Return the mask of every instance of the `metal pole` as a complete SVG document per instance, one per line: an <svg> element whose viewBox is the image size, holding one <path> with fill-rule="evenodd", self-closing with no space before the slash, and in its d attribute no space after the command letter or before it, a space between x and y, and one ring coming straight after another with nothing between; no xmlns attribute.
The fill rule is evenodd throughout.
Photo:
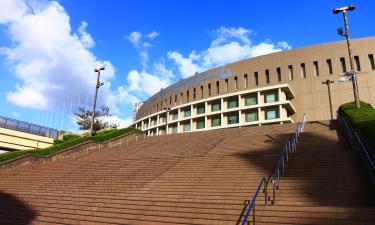
<svg viewBox="0 0 375 225"><path fill-rule="evenodd" d="M350 40L350 35L347 17L347 13L346 10L343 10L343 15L345 27L345 35L347 42L348 52L349 54L350 64L352 79L353 90L354 94L355 102L357 108L360 108L359 94L357 81L356 76L356 71L354 68L354 59L352 54L352 50Z"/></svg>
<svg viewBox="0 0 375 225"><path fill-rule="evenodd" d="M328 79L324 81L322 81L322 85L323 84L327 85L328 90L328 94L329 100L330 110L331 120L333 120L333 109L331 95L331 91L330 86L333 82L334 84L334 81Z"/></svg>
<svg viewBox="0 0 375 225"><path fill-rule="evenodd" d="M97 71L98 75L97 78L95 94L94 98L93 111L92 120L90 130L92 136L94 133L94 125L95 117L96 105L98 90L100 86L99 80L100 78L100 70Z"/></svg>
<svg viewBox="0 0 375 225"><path fill-rule="evenodd" d="M329 102L330 108L331 120L333 120L333 108L332 104L331 93L330 84L334 82L332 80L332 82L328 80L326 81L328 81L327 85L328 89Z"/></svg>

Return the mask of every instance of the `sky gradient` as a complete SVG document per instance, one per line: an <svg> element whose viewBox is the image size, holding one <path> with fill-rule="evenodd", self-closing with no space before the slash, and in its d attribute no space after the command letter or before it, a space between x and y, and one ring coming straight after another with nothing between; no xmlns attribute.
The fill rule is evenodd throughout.
<svg viewBox="0 0 375 225"><path fill-rule="evenodd" d="M124 126L130 124L134 102L145 100L159 90L183 78L208 69L242 59L274 52L344 39L336 34L337 28L343 25L342 15L332 15L332 8L354 3L358 8L348 14L352 38L373 36L375 31L371 23L375 9L375 1L239 1L235 0L229 1L178 1L168 0L160 1L142 0L132 1L62 0L58 1L36 0L0 0L0 77L0 115L61 129L75 131L73 113L79 105L91 108L96 76L93 70L96 66L104 64L106 68L101 79L105 84L99 91L99 105L104 104L109 106L113 116L111 120Z"/></svg>

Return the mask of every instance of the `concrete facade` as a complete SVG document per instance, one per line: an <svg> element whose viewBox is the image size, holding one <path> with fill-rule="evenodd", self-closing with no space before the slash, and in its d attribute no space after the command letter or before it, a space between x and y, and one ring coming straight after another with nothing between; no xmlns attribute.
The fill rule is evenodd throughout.
<svg viewBox="0 0 375 225"><path fill-rule="evenodd" d="M8 129L2 128L0 128L0 147L5 149L20 150L27 150L39 148L44 148L49 147L53 145L53 138L45 137L38 135Z"/></svg>
<svg viewBox="0 0 375 225"><path fill-rule="evenodd" d="M198 101L216 97L220 98L229 95L238 95L243 92L255 90L261 88L277 88L277 85L287 84L294 96L290 100L290 104L296 111L290 110L290 121L297 120L306 112L310 121L330 119L330 113L327 86L322 84L323 80L329 79L335 82L331 87L333 110L336 111L340 105L346 102L353 101L353 94L351 82L342 83L338 82L344 72L350 71L350 62L345 40L331 43L322 44L284 51L239 61L201 73L185 79L162 90L151 97L138 110L133 126L137 126L151 116L163 113L164 109L193 105ZM375 37L367 37L369 38L353 39L352 46L359 88L360 99L375 105Z"/></svg>

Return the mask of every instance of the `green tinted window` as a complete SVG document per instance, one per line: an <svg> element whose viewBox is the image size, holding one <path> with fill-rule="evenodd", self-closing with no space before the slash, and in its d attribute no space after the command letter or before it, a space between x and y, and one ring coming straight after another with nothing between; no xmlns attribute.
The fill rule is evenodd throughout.
<svg viewBox="0 0 375 225"><path fill-rule="evenodd" d="M190 109L186 109L184 112L184 117L190 117L191 115L191 110Z"/></svg>
<svg viewBox="0 0 375 225"><path fill-rule="evenodd" d="M228 117L228 124L235 124L239 122L239 120L238 115L231 115L229 116Z"/></svg>
<svg viewBox="0 0 375 225"><path fill-rule="evenodd" d="M179 131L178 130L177 126L173 126L172 129L172 133L175 134Z"/></svg>
<svg viewBox="0 0 375 225"><path fill-rule="evenodd" d="M246 115L246 122L250 122L257 121L258 119L258 114L255 110L254 112L247 112Z"/></svg>
<svg viewBox="0 0 375 225"><path fill-rule="evenodd" d="M205 121L203 120L198 120L196 124L196 128L198 129L202 129L205 128Z"/></svg>
<svg viewBox="0 0 375 225"><path fill-rule="evenodd" d="M174 120L178 119L178 112L177 112L173 114L172 115L172 119Z"/></svg>
<svg viewBox="0 0 375 225"><path fill-rule="evenodd" d="M275 109L270 109L266 110L266 115L265 115L267 120L271 119L275 119L279 117L279 113L278 109L274 108Z"/></svg>
<svg viewBox="0 0 375 225"><path fill-rule="evenodd" d="M189 123L185 123L183 126L183 128L184 132L189 131L191 130L191 126L190 121Z"/></svg>
<svg viewBox="0 0 375 225"><path fill-rule="evenodd" d="M245 105L248 106L257 104L257 96L253 95L255 96L247 96L245 99Z"/></svg>
<svg viewBox="0 0 375 225"><path fill-rule="evenodd" d="M230 108L234 108L238 107L238 99L230 99L232 100L228 100L227 104L227 108L230 109Z"/></svg>
<svg viewBox="0 0 375 225"><path fill-rule="evenodd" d="M221 126L221 117L215 117L211 119L211 125L212 127Z"/></svg>
<svg viewBox="0 0 375 225"><path fill-rule="evenodd" d="M221 103L219 102L217 103L215 103L211 105L211 110L212 112L221 110Z"/></svg>
<svg viewBox="0 0 375 225"><path fill-rule="evenodd" d="M277 94L274 92L270 93L265 94L265 103L269 103L277 101Z"/></svg>
<svg viewBox="0 0 375 225"><path fill-rule="evenodd" d="M205 107L203 104L201 107L200 105L197 109L197 114L201 114L205 113Z"/></svg>

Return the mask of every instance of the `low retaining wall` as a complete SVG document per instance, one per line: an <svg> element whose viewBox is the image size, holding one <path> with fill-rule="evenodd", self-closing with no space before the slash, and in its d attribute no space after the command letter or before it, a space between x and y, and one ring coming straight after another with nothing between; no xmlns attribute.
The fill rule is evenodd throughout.
<svg viewBox="0 0 375 225"><path fill-rule="evenodd" d="M32 154L25 155L0 163L0 170L11 170L19 166L30 164L42 163L53 162L63 160L67 158L76 158L87 155L96 151L102 150L108 148L119 146L126 146L133 143L138 143L142 139L146 137L142 134L138 134L131 132L132 133L125 134L103 143L97 143L92 141L88 141L80 144L57 152L46 156L30 155Z"/></svg>

